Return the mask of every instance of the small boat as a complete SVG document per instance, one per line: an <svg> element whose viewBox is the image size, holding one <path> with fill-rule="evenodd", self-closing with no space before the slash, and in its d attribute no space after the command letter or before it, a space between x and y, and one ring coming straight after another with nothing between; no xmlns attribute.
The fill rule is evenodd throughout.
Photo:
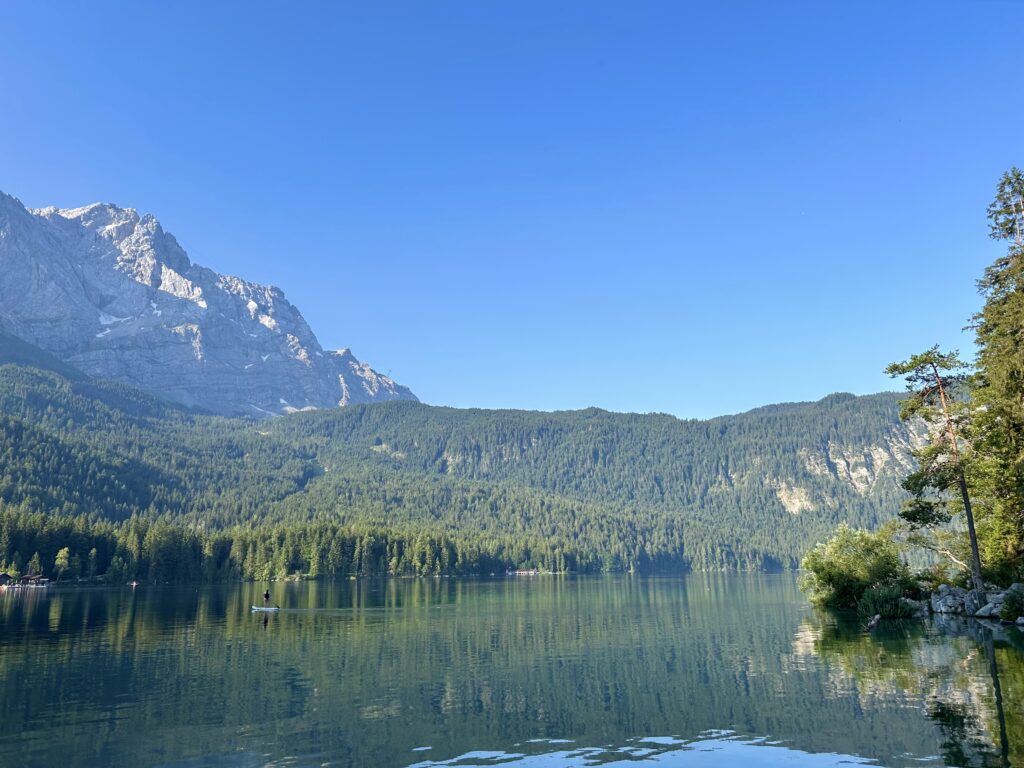
<svg viewBox="0 0 1024 768"><path fill-rule="evenodd" d="M251 612L275 612L280 610L280 608L275 606L268 606L270 607L251 605Z"/></svg>

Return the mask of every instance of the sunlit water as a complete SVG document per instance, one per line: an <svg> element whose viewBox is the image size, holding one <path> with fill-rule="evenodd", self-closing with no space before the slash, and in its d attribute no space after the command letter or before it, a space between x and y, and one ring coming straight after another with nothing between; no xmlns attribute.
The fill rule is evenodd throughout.
<svg viewBox="0 0 1024 768"><path fill-rule="evenodd" d="M683 579L526 577L486 580L391 580L273 585L271 591L281 613L252 614L265 585L179 588L59 589L0 595L0 766L245 766L278 765L429 766L512 765L520 768L648 764L662 766L792 765L801 768L857 763L888 766L1024 764L1024 634L1013 628L995 634L973 623L950 627L925 621L886 627L870 636L807 607L791 576L696 576Z"/></svg>

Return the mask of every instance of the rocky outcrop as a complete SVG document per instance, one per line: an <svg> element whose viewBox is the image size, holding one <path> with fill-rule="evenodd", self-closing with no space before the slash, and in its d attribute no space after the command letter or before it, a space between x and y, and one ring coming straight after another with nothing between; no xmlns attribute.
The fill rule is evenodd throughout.
<svg viewBox="0 0 1024 768"><path fill-rule="evenodd" d="M977 615L978 611L987 603L986 594L979 590L975 589L968 591L964 596L964 604L963 611L968 615Z"/></svg>
<svg viewBox="0 0 1024 768"><path fill-rule="evenodd" d="M908 424L893 428L883 442L875 445L847 445L831 440L817 451L801 450L801 458L810 474L832 477L850 486L861 495L869 495L881 480L903 475L917 467L912 451L922 445L927 430L923 423L913 421Z"/></svg>
<svg viewBox="0 0 1024 768"><path fill-rule="evenodd" d="M898 485L900 479L917 466L913 451L922 445L926 432L924 423L912 421L908 424L894 423L886 433L871 444L828 442L815 449L802 448L797 451L804 470L811 476L827 478L850 488L859 496L867 497ZM799 477L785 478L766 476L763 483L773 491L784 509L791 515L837 508L837 501L826 494L816 493L804 485Z"/></svg>
<svg viewBox="0 0 1024 768"><path fill-rule="evenodd" d="M29 211L16 199L0 193L0 328L48 352L85 373L126 382L191 407L229 415L267 416L296 410L392 399L416 399L410 391L356 359L348 349L325 351L295 306L288 302L280 289L224 275L193 263L176 240L151 216L101 203L74 209L47 208Z"/></svg>
<svg viewBox="0 0 1024 768"><path fill-rule="evenodd" d="M938 590L931 595L930 603L933 612L939 614L962 614L964 611L964 600L967 590L959 587L954 587L944 584L939 586Z"/></svg>
<svg viewBox="0 0 1024 768"><path fill-rule="evenodd" d="M983 594L977 590L968 590L943 584L931 596L930 603L932 611L937 614L960 614L976 618L998 620L1002 618L1002 610L1008 595L1012 592L1024 593L1024 584L1016 583L1005 590L990 588ZM1010 617L1011 622L1015 619L1018 625L1024 625L1023 617Z"/></svg>

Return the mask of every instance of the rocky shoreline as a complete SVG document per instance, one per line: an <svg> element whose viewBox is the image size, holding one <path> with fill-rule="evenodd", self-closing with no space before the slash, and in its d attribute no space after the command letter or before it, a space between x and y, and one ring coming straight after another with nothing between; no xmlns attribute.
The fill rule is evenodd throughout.
<svg viewBox="0 0 1024 768"><path fill-rule="evenodd" d="M1005 624L1014 624L1024 631L1024 615L1007 619L1002 617L1002 610L1010 593L1015 592L1024 595L1024 583L1015 583L1005 589L991 587L984 592L943 584L931 596L929 602L908 600L913 606L918 615L926 616L930 613L946 615L959 615L981 619L1000 621Z"/></svg>

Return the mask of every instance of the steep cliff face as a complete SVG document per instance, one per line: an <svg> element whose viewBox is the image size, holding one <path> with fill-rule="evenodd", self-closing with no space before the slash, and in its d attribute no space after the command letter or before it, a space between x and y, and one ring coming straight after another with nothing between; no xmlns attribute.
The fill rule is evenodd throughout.
<svg viewBox="0 0 1024 768"><path fill-rule="evenodd" d="M806 474L803 482L799 477L781 478L766 477L765 482L773 490L785 509L793 515L824 508L835 507L838 502L808 487L807 476L823 478L849 488L862 497L870 496L880 489L892 490L904 476L917 467L913 451L924 443L927 430L923 423L914 422L909 425L893 424L882 438L873 444L847 443L831 440L814 450L800 449L797 455Z"/></svg>
<svg viewBox="0 0 1024 768"><path fill-rule="evenodd" d="M125 381L188 406L228 415L266 416L308 408L322 408L382 400L416 399L409 390L357 360L349 350L324 351L302 316L279 289L220 274L191 262L184 250L154 217L103 203L80 208L27 210L17 199L0 193L0 325L8 332L38 346L88 374Z"/></svg>

